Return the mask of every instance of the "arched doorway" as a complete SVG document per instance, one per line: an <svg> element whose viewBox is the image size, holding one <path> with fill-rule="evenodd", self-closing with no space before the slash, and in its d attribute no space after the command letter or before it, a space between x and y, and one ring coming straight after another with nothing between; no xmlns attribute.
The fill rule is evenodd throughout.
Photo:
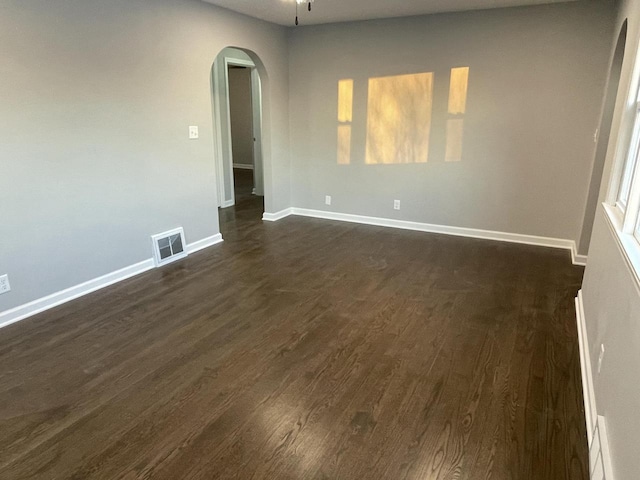
<svg viewBox="0 0 640 480"><path fill-rule="evenodd" d="M218 182L218 206L223 209L235 206L238 198L246 194L246 179L250 178L249 194L266 199L271 189L266 187L265 171L269 161L268 141L269 127L264 120L265 106L264 97L266 73L261 61L253 52L238 47L227 47L220 52L214 61L211 72L211 80L216 169ZM262 204L260 215L265 210ZM237 186L239 180L242 184Z"/></svg>

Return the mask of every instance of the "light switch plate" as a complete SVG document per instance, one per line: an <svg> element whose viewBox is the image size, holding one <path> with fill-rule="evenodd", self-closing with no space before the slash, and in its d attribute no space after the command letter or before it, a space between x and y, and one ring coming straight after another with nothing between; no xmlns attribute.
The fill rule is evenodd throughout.
<svg viewBox="0 0 640 480"><path fill-rule="evenodd" d="M11 289L8 276L7 274L0 276L0 294L8 293Z"/></svg>

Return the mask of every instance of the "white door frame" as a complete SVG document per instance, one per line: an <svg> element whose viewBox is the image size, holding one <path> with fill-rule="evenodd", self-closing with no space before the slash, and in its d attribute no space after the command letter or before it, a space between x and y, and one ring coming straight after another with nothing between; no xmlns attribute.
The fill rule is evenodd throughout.
<svg viewBox="0 0 640 480"><path fill-rule="evenodd" d="M257 68L253 67L251 70L251 88L252 100L253 120L252 124L253 128L253 172L254 186L253 193L260 196L264 196L264 171L262 149L262 94L260 77Z"/></svg>
<svg viewBox="0 0 640 480"><path fill-rule="evenodd" d="M262 109L261 86L258 71L254 62L225 55L216 61L222 60L224 68L224 90L220 83L217 73L214 68L213 79L214 109L217 146L217 156L216 167L218 179L218 207L225 208L235 205L235 191L233 177L233 158L230 111L229 84L229 77L228 72L229 66L238 66L251 68L252 101L253 115L254 144L253 148L254 156L254 176L255 194L264 195L263 178L263 166L261 129ZM224 145L221 126L224 118L227 126L227 149ZM230 192L225 187L225 162L227 167L227 176L229 180ZM222 109L223 103L226 110L226 116ZM231 199L226 200L228 192ZM260 121L256 126L256 119Z"/></svg>

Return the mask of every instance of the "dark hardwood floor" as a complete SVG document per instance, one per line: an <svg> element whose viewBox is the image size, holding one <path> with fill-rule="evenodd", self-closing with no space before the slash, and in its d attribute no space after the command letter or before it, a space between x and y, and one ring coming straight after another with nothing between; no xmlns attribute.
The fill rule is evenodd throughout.
<svg viewBox="0 0 640 480"><path fill-rule="evenodd" d="M587 479L587 455L573 299L580 284L583 269L573 266L565 251L293 217L274 223L260 222L262 199L248 195L222 214L224 243L19 323L0 330L0 479L394 479Z"/></svg>

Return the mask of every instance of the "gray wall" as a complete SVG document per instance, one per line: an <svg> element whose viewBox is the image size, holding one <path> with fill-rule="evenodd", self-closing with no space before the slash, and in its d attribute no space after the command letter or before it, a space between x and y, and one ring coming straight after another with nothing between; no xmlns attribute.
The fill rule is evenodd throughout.
<svg viewBox="0 0 640 480"><path fill-rule="evenodd" d="M288 142L288 53L286 29L248 18L196 0L3 0L0 4L0 231L0 274L9 273L13 291L0 297L0 312L152 257L150 235L183 225L188 243L219 233L211 103L211 67L218 53L228 45L246 48L258 55L264 75L266 203L271 212L290 206ZM200 140L188 140L188 125L200 126Z"/></svg>
<svg viewBox="0 0 640 480"><path fill-rule="evenodd" d="M598 414L605 415L615 475L617 479L631 479L640 476L640 458L637 453L640 440L640 387L638 376L640 369L640 292L611 231L602 209L598 209L593 232L591 248L583 286L583 296L591 361ZM597 363L601 344L605 344L605 354L601 374L597 373Z"/></svg>
<svg viewBox="0 0 640 480"><path fill-rule="evenodd" d="M638 377L640 366L640 288L637 284L605 216L605 212L600 204L596 214L588 261L583 286L583 296L595 390L598 413L606 417L615 477L620 480L638 478L640 471L640 457L637 452L640 441L640 384ZM619 30L625 18L629 19L626 51L601 189L600 202L605 201L613 170L617 143L631 123L623 113L632 77L633 65L637 55L640 38L640 0L624 0L621 4L616 30L610 41L612 51ZM601 343L605 345L605 355L601 372L597 374L597 362Z"/></svg>
<svg viewBox="0 0 640 480"><path fill-rule="evenodd" d="M231 129L232 141L233 163L246 166L253 166L253 114L251 94L251 70L248 68L229 68L229 88L230 110Z"/></svg>
<svg viewBox="0 0 640 480"><path fill-rule="evenodd" d="M561 4L321 26L301 27L290 32L290 116L293 206L299 207L447 225L579 240L595 146L592 136L599 123L602 95L607 74L614 14L613 3L584 1ZM365 144L367 125L367 82L370 77L435 72L434 104L429 161L425 164L365 165ZM450 68L464 66L471 67L462 162L445 163L443 157ZM354 79L354 111L351 165L337 165L337 87L339 79ZM402 200L402 211L393 210L393 198ZM332 207L324 206L324 195L333 195Z"/></svg>

